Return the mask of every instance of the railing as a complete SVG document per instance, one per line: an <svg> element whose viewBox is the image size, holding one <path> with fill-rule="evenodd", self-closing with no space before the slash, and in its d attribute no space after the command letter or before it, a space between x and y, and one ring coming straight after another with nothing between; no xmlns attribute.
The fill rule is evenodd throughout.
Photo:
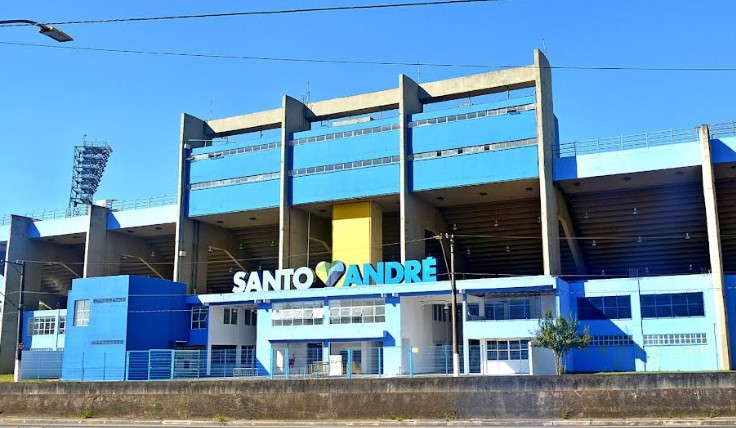
<svg viewBox="0 0 736 428"><path fill-rule="evenodd" d="M722 138L732 137L736 136L736 121L731 121L729 122L721 123L717 124L709 125L709 128L711 139L715 139Z"/></svg>
<svg viewBox="0 0 736 428"><path fill-rule="evenodd" d="M327 378L445 376L453 375L453 357L451 344L413 346L350 346L337 343L327 348L305 346L277 346L272 349L267 361L258 361L254 348L200 350L163 350L103 352L88 352L75 355L74 360L63 363L63 351L24 351L22 362L22 379L60 379L70 381L143 381L189 379L235 378L244 379L278 379ZM510 374L506 371L494 373L494 363L516 364L516 374L529 374L530 367L527 353L507 347L491 356L487 345L469 345L467 349L467 371L463 346L459 348L459 374Z"/></svg>
<svg viewBox="0 0 736 428"><path fill-rule="evenodd" d="M133 199L134 200L108 200L106 207L114 211L120 211L158 207L177 204L177 195L168 195L166 196L156 196ZM29 212L20 215L31 218L37 221L71 217L77 217L87 215L87 210L83 208L69 214L67 210L48 210ZM10 215L0 216L0 226L6 225L10 223Z"/></svg>
<svg viewBox="0 0 736 428"><path fill-rule="evenodd" d="M557 158L570 157L587 154L595 154L605 152L618 151L676 144L697 141L698 139L698 132L697 128L689 128L685 129L675 129L622 136L602 138L584 141L574 141L560 144L553 152L553 157Z"/></svg>

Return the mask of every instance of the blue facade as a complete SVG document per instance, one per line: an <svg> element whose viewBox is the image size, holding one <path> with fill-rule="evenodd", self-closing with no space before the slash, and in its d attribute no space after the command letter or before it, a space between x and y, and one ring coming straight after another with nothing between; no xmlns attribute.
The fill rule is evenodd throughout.
<svg viewBox="0 0 736 428"><path fill-rule="evenodd" d="M185 284L144 277L119 276L75 280L69 295L69 321L66 331L66 345L62 373L62 380L124 380L126 372L126 352L133 350L156 349L174 349L178 343L187 343L189 333L189 312L185 302Z"/></svg>

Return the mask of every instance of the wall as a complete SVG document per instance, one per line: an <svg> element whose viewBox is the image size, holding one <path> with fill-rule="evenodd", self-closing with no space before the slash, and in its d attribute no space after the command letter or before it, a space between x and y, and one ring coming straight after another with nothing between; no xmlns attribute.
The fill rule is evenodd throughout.
<svg viewBox="0 0 736 428"><path fill-rule="evenodd" d="M572 351L572 364L568 364L568 369L580 372L603 371L677 371L716 370L718 366L716 340L714 333L715 318L711 274L593 280L570 283L569 305L573 316L577 316L577 297L621 296L626 295L630 296L631 308L631 319L593 320L582 321L582 325L589 326L591 336L613 336L629 335L633 337L634 345L608 346L590 346L582 350ZM682 293L703 291L705 316L641 319L640 294ZM707 345L644 345L644 335L665 334L687 334L690 333L706 333Z"/></svg>
<svg viewBox="0 0 736 428"><path fill-rule="evenodd" d="M256 326L244 325L246 312L250 312L249 308L233 306L210 306L208 316L208 338L207 343L210 345L256 345ZM224 309L227 307L238 307L237 325L224 324Z"/></svg>
<svg viewBox="0 0 736 428"><path fill-rule="evenodd" d="M393 415L409 419L559 419L563 411L575 419L605 418L662 417L702 417L706 412L727 416L735 416L736 388L736 373L684 373L680 374L647 374L608 376L594 375L487 377L444 377L369 379L325 379L278 381L257 380L247 381L88 383L30 382L0 384L0 411L5 416L30 416L42 414L48 417L78 418L82 410L89 410L97 418L107 417L145 419L211 419L218 415L236 419L259 420L351 420L388 419Z"/></svg>
<svg viewBox="0 0 736 428"><path fill-rule="evenodd" d="M25 350L53 350L64 349L64 344L65 334L59 331L60 325L59 323L60 317L66 317L66 309L59 309L55 310L25 311L23 315L23 342ZM36 317L53 317L55 321L55 326L53 334L43 335L30 335L29 326L30 319Z"/></svg>

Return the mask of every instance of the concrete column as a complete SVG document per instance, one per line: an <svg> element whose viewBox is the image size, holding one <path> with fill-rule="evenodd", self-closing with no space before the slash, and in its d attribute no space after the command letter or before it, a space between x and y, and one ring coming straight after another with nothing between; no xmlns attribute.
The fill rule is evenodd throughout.
<svg viewBox="0 0 736 428"><path fill-rule="evenodd" d="M579 240L575 239L578 235L574 226L573 220L568 208L566 201L562 192L554 186L555 196L557 200L558 218L564 230L568 246L570 248L576 267L577 273L581 275L586 274L587 270L582 247Z"/></svg>
<svg viewBox="0 0 736 428"><path fill-rule="evenodd" d="M242 252L239 247L239 242L234 239L227 229L201 222L196 222L194 229L194 247L192 251L192 259L198 261L193 268L192 273L197 294L205 294L207 289L207 283L209 267L208 260L211 254L217 252L221 253L225 252L228 258L238 260L242 258ZM251 270L249 266L239 261L237 263L233 261L234 264L238 264L238 269Z"/></svg>
<svg viewBox="0 0 736 428"><path fill-rule="evenodd" d="M559 232L557 206L552 174L552 150L556 135L552 96L551 72L548 60L541 51L535 49L535 65L536 113L538 148L538 159L540 194L543 256L543 269L545 275L559 275L561 268L559 241Z"/></svg>
<svg viewBox="0 0 736 428"><path fill-rule="evenodd" d="M85 255L83 275L84 278L104 276L106 267L107 227L107 221L109 210L105 207L94 205L90 205L88 209L88 227L86 239Z"/></svg>
<svg viewBox="0 0 736 428"><path fill-rule="evenodd" d="M186 114L182 114L181 122L179 156L179 172L177 194L178 210L174 264L174 281L188 283L190 292L194 292L197 286L193 273L196 260L193 260L195 233L194 221L188 218L189 163L187 159L192 148L204 145L205 133L206 126L205 122L193 116Z"/></svg>
<svg viewBox="0 0 736 428"><path fill-rule="evenodd" d="M308 213L297 208L289 207L289 217L290 221L288 230L289 232L289 260L288 267L295 268L308 265L309 239L309 225L310 217Z"/></svg>
<svg viewBox="0 0 736 428"><path fill-rule="evenodd" d="M717 200L715 185L715 177L711 154L710 137L707 125L702 125L699 129L699 138L702 161L702 178L704 199L706 211L707 230L710 260L712 276L716 326L716 343L719 359L719 369L728 371L731 367L725 289L724 285L723 268Z"/></svg>
<svg viewBox="0 0 736 428"><path fill-rule="evenodd" d="M399 80L399 90L400 94L399 107L399 143L400 165L400 238L401 261L404 262L408 259L424 258L424 242L416 239L424 239L424 229L419 222L416 214L418 201L411 193L411 162L408 158L412 152L409 123L411 114L418 113L423 110L423 106L419 99L419 88L418 84L405 75L400 73Z"/></svg>
<svg viewBox="0 0 736 428"><path fill-rule="evenodd" d="M284 95L282 101L282 123L280 187L280 203L279 220L280 224L279 243L279 268L286 268L292 265L291 257L291 236L298 233L306 234L306 230L298 230L299 226L295 224L292 232L291 205L292 201L291 188L291 180L288 173L292 168L292 148L288 145L293 133L310 129L310 125L306 118L306 106L292 97Z"/></svg>

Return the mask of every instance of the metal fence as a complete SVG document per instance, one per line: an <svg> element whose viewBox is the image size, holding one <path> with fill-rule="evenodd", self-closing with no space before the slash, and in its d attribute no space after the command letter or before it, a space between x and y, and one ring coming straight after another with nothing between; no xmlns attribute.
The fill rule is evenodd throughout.
<svg viewBox="0 0 736 428"><path fill-rule="evenodd" d="M318 346L276 346L272 349L268 360L259 363L254 348L250 347L206 350L161 350L91 353L79 353L63 365L63 351L24 351L21 369L22 379L60 379L74 381L128 381L228 378L298 379L303 378L338 377L350 378L361 377L453 375L452 349L450 345L404 346L343 346L333 343L329 349ZM469 374L481 374L481 346L469 346ZM464 372L464 355L460 347L460 371Z"/></svg>
<svg viewBox="0 0 736 428"><path fill-rule="evenodd" d="M173 205L177 203L177 195L168 195L166 196L159 196L140 198L129 200L108 200L106 206L113 211L121 211L148 208L159 207L169 205ZM20 215L31 218L37 221L42 220L49 220L61 218L83 216L87 214L86 209L77 210L70 213L65 209L58 209L56 210L47 210L28 212ZM0 227L10 223L10 215L0 216Z"/></svg>
<svg viewBox="0 0 736 428"><path fill-rule="evenodd" d="M592 140L565 142L554 148L552 156L556 158L571 157L579 155L652 147L677 144L698 141L698 127L681 129L674 129L621 136L591 139ZM721 123L709 125L711 138L716 139L736 136L736 121Z"/></svg>

